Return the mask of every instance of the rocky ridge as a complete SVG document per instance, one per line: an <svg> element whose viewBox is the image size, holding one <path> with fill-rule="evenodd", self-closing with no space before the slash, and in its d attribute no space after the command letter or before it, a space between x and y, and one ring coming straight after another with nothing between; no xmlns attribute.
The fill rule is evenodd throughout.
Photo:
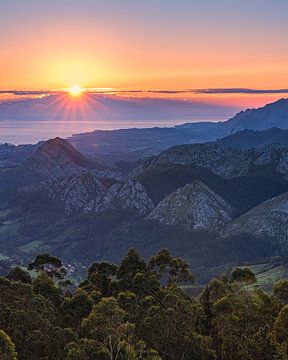
<svg viewBox="0 0 288 360"><path fill-rule="evenodd" d="M189 230L196 230L217 231L231 220L232 216L232 208L225 200L210 189L202 181L196 181L191 184L188 184L165 197L155 208L148 217L148 219L159 221L159 223L172 226L181 226Z"/></svg>
<svg viewBox="0 0 288 360"><path fill-rule="evenodd" d="M273 144L257 149L240 149L228 147L213 143L211 144L197 144L176 146L171 148L157 156L151 159L147 160L145 164L139 167L134 171L133 176L139 174L148 168L166 166L170 164L192 165L209 169L214 173L224 178L232 178L247 175L254 166L271 166L288 180L288 146L275 145Z"/></svg>
<svg viewBox="0 0 288 360"><path fill-rule="evenodd" d="M273 127L277 127L283 129L288 129L288 99L283 98L275 102L266 105L257 109L249 109L240 112L230 119L218 125L223 129L223 137L246 129L259 130L263 130L268 129Z"/></svg>
<svg viewBox="0 0 288 360"><path fill-rule="evenodd" d="M99 204L100 200L106 191L107 190L103 185L97 178L86 172L87 173L75 174L64 177L60 177L56 179L49 183L48 188L48 196L50 200L58 201L62 203L65 211L67 213L91 211Z"/></svg>
<svg viewBox="0 0 288 360"><path fill-rule="evenodd" d="M284 193L274 198L267 200L227 225L227 227L223 230L221 235L225 238L230 237L238 236L245 233L250 235L274 238L280 243L287 245L288 243L288 193Z"/></svg>
<svg viewBox="0 0 288 360"><path fill-rule="evenodd" d="M136 179L130 178L125 182L121 182L117 183L111 187L103 197L97 207L96 205L95 211L99 213L103 212L107 210L114 210L118 208L125 210L130 209L135 210L138 214L143 215L148 213L153 210L154 206L152 201L148 195L146 189Z"/></svg>
<svg viewBox="0 0 288 360"><path fill-rule="evenodd" d="M46 180L54 179L58 177L81 173L81 172L89 170L89 172L95 176L102 177L109 177L118 180L122 179L124 176L123 172L119 169L113 169L88 159L80 153L67 141L57 137L57 138L49 140L39 147L34 154L27 159L22 166L24 169L36 174Z"/></svg>

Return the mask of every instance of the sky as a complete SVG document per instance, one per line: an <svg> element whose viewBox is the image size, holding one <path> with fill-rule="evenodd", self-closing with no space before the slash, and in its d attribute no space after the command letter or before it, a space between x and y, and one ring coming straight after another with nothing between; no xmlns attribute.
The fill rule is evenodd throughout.
<svg viewBox="0 0 288 360"><path fill-rule="evenodd" d="M147 0L143 1L127 0L53 0L46 1L32 0L9 0L0 2L0 68L1 90L28 89L59 89L77 85L84 87L107 87L131 89L185 89L228 88L279 89L288 88L288 48L287 44L288 28L288 0L201 0Z"/></svg>

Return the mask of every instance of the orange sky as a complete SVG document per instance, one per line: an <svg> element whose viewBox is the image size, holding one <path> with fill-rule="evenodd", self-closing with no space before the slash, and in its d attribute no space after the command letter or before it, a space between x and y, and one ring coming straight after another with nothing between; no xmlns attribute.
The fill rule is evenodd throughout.
<svg viewBox="0 0 288 360"><path fill-rule="evenodd" d="M53 0L45 3L34 0L10 0L0 6L0 37L1 45L0 68L1 90L18 89L59 89L75 85L85 87L148 88L161 89L198 88L220 88L235 87L275 89L288 87L288 49L286 45L288 32L287 18L288 8L287 1L245 0L240 2L205 0L202 5L197 1L189 0L169 1L151 0L141 3L130 0L118 2L98 0Z"/></svg>

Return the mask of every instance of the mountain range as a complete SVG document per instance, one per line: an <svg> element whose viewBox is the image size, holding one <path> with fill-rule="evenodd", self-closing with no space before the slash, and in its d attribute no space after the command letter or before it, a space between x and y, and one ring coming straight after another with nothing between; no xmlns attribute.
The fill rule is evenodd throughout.
<svg viewBox="0 0 288 360"><path fill-rule="evenodd" d="M134 160L155 155L172 146L176 145L214 141L245 130L260 131L267 130L271 128L288 129L288 99L282 99L261 108L242 111L226 121L222 122L208 122L188 123L169 128L132 129L109 131L95 131L90 133L75 135L68 139L78 150L89 156L93 156L98 159L104 159L105 161ZM95 144L97 147L97 154L95 154ZM285 133L281 136L285 140ZM273 139L278 142L277 138Z"/></svg>
<svg viewBox="0 0 288 360"><path fill-rule="evenodd" d="M244 130L213 142L173 146L159 154L139 162L131 169L96 161L75 149L67 140L57 138L38 144L20 165L1 168L0 177L0 257L18 263L29 259L39 252L50 252L59 256L68 262L86 265L93 260L108 260L116 262L125 254L130 247L136 247L146 258L162 247L168 247L175 255L182 256L189 261L194 272L204 274L212 271L222 271L225 267L240 264L270 263L274 257L281 257L288 245L287 229L288 199L288 145L285 140L286 129L272 128L265 130Z"/></svg>
<svg viewBox="0 0 288 360"><path fill-rule="evenodd" d="M125 166L131 168L131 163L152 156L156 155L174 145L209 142L216 141L225 137L230 146L237 143L236 138L229 138L229 136L237 133L239 138L242 131L251 131L243 134L242 146L247 147L259 146L258 142L264 145L265 141L279 143L285 143L286 135L285 131L281 132L281 129L288 129L288 116L287 112L288 104L288 99L282 99L258 109L250 109L243 111L226 121L222 122L208 122L188 123L172 127L158 128L148 128L144 129L138 128L114 130L109 131L97 130L87 133L77 134L67 139L75 148L87 157L95 161L108 163L121 163L121 166ZM9 146L5 145L0 146L0 166L4 164L11 166L18 164L32 154L41 143L34 145ZM49 99L41 100L45 105ZM153 108L158 108L155 104Z"/></svg>

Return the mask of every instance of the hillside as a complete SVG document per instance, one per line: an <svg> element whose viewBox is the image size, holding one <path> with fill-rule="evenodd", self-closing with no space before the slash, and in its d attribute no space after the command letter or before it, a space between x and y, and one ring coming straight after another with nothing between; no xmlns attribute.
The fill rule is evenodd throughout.
<svg viewBox="0 0 288 360"><path fill-rule="evenodd" d="M223 130L223 135L227 135L235 133L246 129L257 130L263 130L275 127L283 129L288 129L288 99L282 99L257 109L250 109L242 111L230 119L220 125Z"/></svg>
<svg viewBox="0 0 288 360"><path fill-rule="evenodd" d="M279 128L274 127L263 131L251 130L245 129L233 134L218 140L215 143L218 145L236 148L243 149L255 148L259 148L272 145L279 146L288 145L288 130L279 129Z"/></svg>
<svg viewBox="0 0 288 360"><path fill-rule="evenodd" d="M287 144L285 132L281 135L280 131L270 128L288 129L288 99L283 99L257 109L250 109L243 111L226 121L220 122L189 122L172 127L136 128L113 130L96 130L91 132L76 134L67 139L74 147L88 158L98 162L113 163L122 163L123 166L133 167L133 162L158 154L172 146L184 144L191 144L215 141L226 137L233 134L239 133L236 137L224 139L222 143L233 147L248 148L263 145L267 143ZM38 147L43 143L34 145L14 146L0 145L0 167L16 165L23 162ZM46 106L42 104L49 100L42 100L40 102L47 112ZM262 134L257 131L269 130ZM249 132L245 132L246 129L253 130ZM48 108L52 106L51 103Z"/></svg>
<svg viewBox="0 0 288 360"><path fill-rule="evenodd" d="M107 260L116 262L132 247L136 247L146 259L160 248L167 247L177 256L182 256L191 263L192 268L204 282L208 275L221 272L227 266L242 263L269 262L271 257L279 254L282 245L264 233L258 234L246 224L238 226L246 228L251 232L230 231L237 221L241 224L246 211L252 212L267 201L288 191L286 164L286 146L278 147L278 158L273 155L274 148L261 149L260 154L255 150L244 150L212 144L188 145L174 147L145 162L121 180L104 176L118 170L89 160L62 139L55 139L43 144L22 166L1 170L0 180L2 184L0 194L2 199L0 211L0 253L3 258L7 257L13 262L21 262L40 252L50 252L59 256L69 263L86 265L93 260ZM282 214L275 221L275 227L281 229Z"/></svg>
<svg viewBox="0 0 288 360"><path fill-rule="evenodd" d="M172 226L180 226L189 230L196 230L217 231L226 224L231 221L232 213L232 208L225 200L209 189L205 184L200 181L196 181L191 184L187 184L183 187L178 189L165 197L156 207L149 216L149 219L156 220L160 223Z"/></svg>

